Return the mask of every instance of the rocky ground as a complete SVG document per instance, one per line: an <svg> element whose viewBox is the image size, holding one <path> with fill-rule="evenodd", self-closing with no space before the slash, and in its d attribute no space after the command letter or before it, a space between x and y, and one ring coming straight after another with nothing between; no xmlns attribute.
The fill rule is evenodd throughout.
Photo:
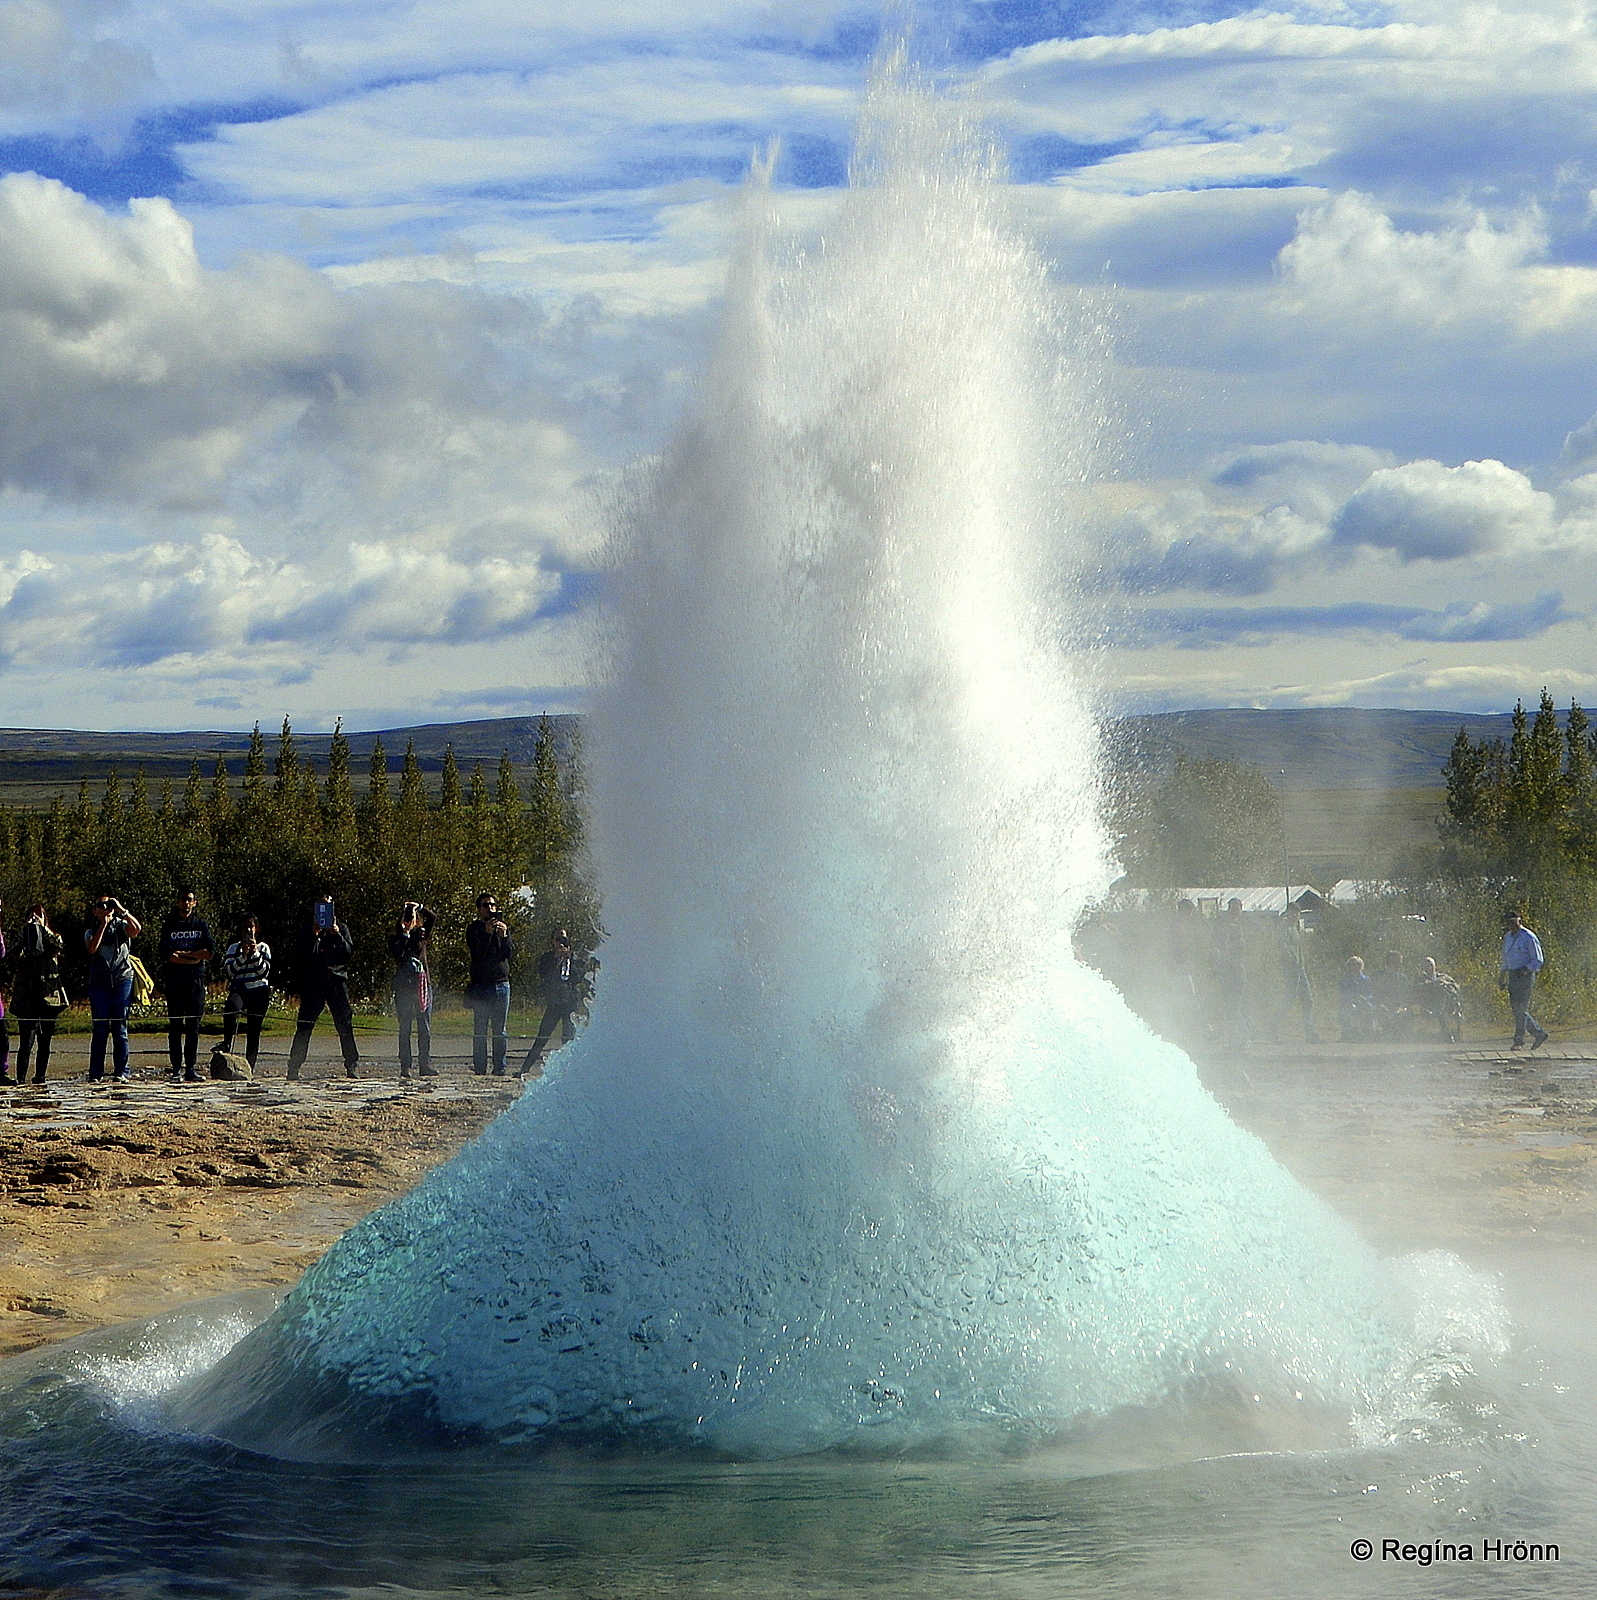
<svg viewBox="0 0 1597 1600"><path fill-rule="evenodd" d="M0 1356L116 1322L145 1317L203 1295L291 1283L340 1233L462 1147L521 1092L519 1080L481 1079L456 1068L420 1085L375 1078L354 1082L328 1076L291 1086L271 1077L258 1084L171 1086L147 1070L126 1088L89 1087L78 1075L36 1088L0 1090Z"/></svg>
<svg viewBox="0 0 1597 1600"><path fill-rule="evenodd" d="M1536 1053L1417 1043L1389 1046L1258 1047L1199 1060L1205 1081L1239 1123L1260 1135L1283 1164L1384 1250L1396 1253L1442 1246L1475 1259L1509 1249L1529 1232L1543 1244L1584 1251L1597 1244L1597 1045L1563 1038Z"/></svg>

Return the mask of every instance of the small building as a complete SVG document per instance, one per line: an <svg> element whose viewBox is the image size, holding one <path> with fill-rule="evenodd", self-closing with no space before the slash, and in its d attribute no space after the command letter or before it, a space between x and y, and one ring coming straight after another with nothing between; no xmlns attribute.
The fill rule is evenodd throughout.
<svg viewBox="0 0 1597 1600"><path fill-rule="evenodd" d="M1327 904L1327 898L1309 885L1276 886L1210 886L1167 889L1127 889L1114 891L1105 903L1104 910L1136 910L1186 900L1194 903L1202 915L1218 916L1233 899L1241 901L1243 912L1268 913L1279 916L1290 902L1306 911L1318 911Z"/></svg>

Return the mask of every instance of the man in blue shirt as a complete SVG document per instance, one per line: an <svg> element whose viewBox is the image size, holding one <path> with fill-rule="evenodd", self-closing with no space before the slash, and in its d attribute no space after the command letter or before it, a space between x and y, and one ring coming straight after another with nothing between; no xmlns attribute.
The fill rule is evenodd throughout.
<svg viewBox="0 0 1597 1600"><path fill-rule="evenodd" d="M1515 1022L1514 1050L1523 1048L1527 1031L1532 1035L1531 1049L1537 1049L1546 1042L1548 1035L1529 1011L1529 1001L1536 974L1544 965L1542 948L1535 934L1524 926L1520 912L1510 911L1504 917L1505 932L1501 959L1500 986L1506 988Z"/></svg>

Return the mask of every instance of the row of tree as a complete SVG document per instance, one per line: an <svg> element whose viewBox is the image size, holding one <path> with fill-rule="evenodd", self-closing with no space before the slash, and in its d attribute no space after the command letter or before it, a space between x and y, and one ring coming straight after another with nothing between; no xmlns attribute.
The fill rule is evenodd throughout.
<svg viewBox="0 0 1597 1600"><path fill-rule="evenodd" d="M315 896L331 892L357 943L351 986L366 998L381 996L392 968L385 948L403 899L420 898L442 919L435 940L435 979L442 990L462 988L466 978L463 936L479 892L494 892L516 932L521 961L528 966L550 923L566 923L581 944L598 943L596 907L583 873L583 785L579 745L561 763L548 719L541 722L526 794L506 753L491 780L479 761L464 777L450 747L433 793L411 744L396 774L379 739L359 793L342 727L333 734L325 773L301 753L286 718L272 751L256 726L241 773L232 773L222 757L208 775L195 763L180 790L167 780L153 796L141 772L125 783L113 773L97 801L84 781L74 803L58 796L47 812L0 808L0 888L13 938L27 904L42 900L67 938L69 987L81 994L86 974L81 935L92 896L113 892L146 922L148 949L177 887L192 886L219 941L252 911L279 957L282 978Z"/></svg>
<svg viewBox="0 0 1597 1600"><path fill-rule="evenodd" d="M1597 1009L1597 729L1578 702L1561 715L1545 690L1534 713L1517 704L1509 737L1474 739L1461 727L1442 773L1447 793L1433 844L1379 864L1388 887L1356 912L1339 912L1336 936L1320 946L1366 956L1424 939L1424 950L1464 980L1476 1018L1496 1017L1501 1007L1496 988L1502 913L1519 907L1543 941L1548 961L1541 992L1549 1015L1573 1019ZM1178 754L1167 768L1120 762L1108 812L1128 885L1153 888L1278 882L1284 872L1281 797L1259 769L1228 759L1194 759Z"/></svg>
<svg viewBox="0 0 1597 1600"><path fill-rule="evenodd" d="M1435 869L1416 890L1454 930L1460 945L1475 953L1476 981L1486 981L1495 973L1495 936L1504 908L1520 908L1543 942L1548 963L1542 982L1551 1012L1568 1016L1585 1013L1597 998L1597 732L1581 705L1573 701L1561 721L1551 696L1544 690L1534 717L1517 703L1509 739L1472 740L1461 728L1445 766L1446 800Z"/></svg>

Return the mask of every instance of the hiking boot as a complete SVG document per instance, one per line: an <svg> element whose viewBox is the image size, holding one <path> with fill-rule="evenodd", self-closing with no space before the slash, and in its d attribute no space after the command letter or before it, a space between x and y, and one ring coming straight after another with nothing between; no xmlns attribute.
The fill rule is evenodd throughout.
<svg viewBox="0 0 1597 1600"><path fill-rule="evenodd" d="M1534 1050L1541 1048L1547 1041L1550 1035L1544 1030L1538 1030L1531 1045L1531 1049Z"/></svg>

